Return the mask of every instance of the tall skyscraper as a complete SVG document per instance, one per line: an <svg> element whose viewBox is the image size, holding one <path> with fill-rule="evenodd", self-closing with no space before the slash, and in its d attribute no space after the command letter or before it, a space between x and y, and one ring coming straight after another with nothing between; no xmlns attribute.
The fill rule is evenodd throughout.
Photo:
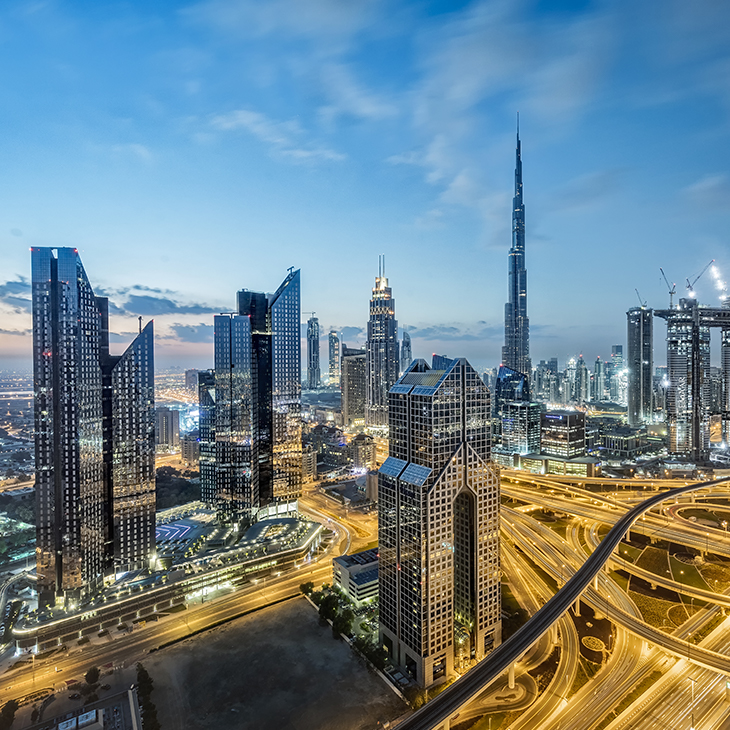
<svg viewBox="0 0 730 730"><path fill-rule="evenodd" d="M201 494L200 499L207 505L211 506L215 505L216 483L216 451L215 428L215 375L213 370L207 370L198 372L199 437L200 448L199 455L199 461Z"/></svg>
<svg viewBox="0 0 730 730"><path fill-rule="evenodd" d="M109 353L108 300L94 295L76 248L32 248L32 272L35 415L37 569L40 606L64 602L67 606L89 598L102 584L105 575L145 567L154 549L155 509L155 474L153 325L150 321L120 357Z"/></svg>
<svg viewBox="0 0 730 730"><path fill-rule="evenodd" d="M379 273L372 291L372 297L370 301L370 313L367 329L367 381L366 424L370 427L383 428L388 426L388 391L398 378L399 368L399 347L397 322L395 318L395 301L392 296L392 291L385 276L385 256L379 258Z"/></svg>
<svg viewBox="0 0 730 730"><path fill-rule="evenodd" d="M244 290L238 292L238 314L219 315L214 318L215 342L215 503L221 518L234 522L250 520L258 507L272 501L288 501L301 495L302 446L301 439L301 401L300 288L299 271L291 271L274 295Z"/></svg>
<svg viewBox="0 0 730 730"><path fill-rule="evenodd" d="M604 401L606 398L606 363L601 361L600 357L597 357L594 366L592 381L592 401Z"/></svg>
<svg viewBox="0 0 730 730"><path fill-rule="evenodd" d="M529 350L529 321L527 313L527 271L525 265L525 210L523 198L521 147L518 127L517 135L515 181L515 193L513 201L512 232L512 246L509 253L508 286L508 300L505 306L505 344L502 351L502 364L529 377L531 373L531 364Z"/></svg>
<svg viewBox="0 0 730 730"><path fill-rule="evenodd" d="M637 426L649 422L652 414L653 370L653 313L651 309L642 306L629 309L627 313L627 340L628 398L628 422L630 426Z"/></svg>
<svg viewBox="0 0 730 730"><path fill-rule="evenodd" d="M402 339L400 363L401 373L405 372L413 358L412 353L411 337L408 332L404 331Z"/></svg>
<svg viewBox="0 0 730 730"><path fill-rule="evenodd" d="M336 332L333 331L329 333L329 383L330 387L339 387L341 375L340 362L340 340Z"/></svg>
<svg viewBox="0 0 730 730"><path fill-rule="evenodd" d="M307 322L307 384L309 389L316 389L321 387L320 354L320 330L318 318L313 315Z"/></svg>
<svg viewBox="0 0 730 730"><path fill-rule="evenodd" d="M380 640L396 663L404 667L420 686L428 686L441 677L451 675L459 658L479 660L501 640L500 560L499 555L499 471L490 458L490 399L487 387L464 358L455 360L445 371L432 371L423 360L415 360L389 392L389 455L379 472L379 570Z"/></svg>
<svg viewBox="0 0 730 730"><path fill-rule="evenodd" d="M156 444L175 449L179 447L180 437L179 433L180 411L166 407L160 407L156 409Z"/></svg>
<svg viewBox="0 0 730 730"><path fill-rule="evenodd" d="M590 382L588 370L581 353L576 364L575 376L574 399L576 403L584 403L589 400L590 388Z"/></svg>
<svg viewBox="0 0 730 730"><path fill-rule="evenodd" d="M341 390L343 421L346 426L353 426L364 425L367 387L367 374L366 351L362 349L349 348L343 343L342 349L341 372Z"/></svg>

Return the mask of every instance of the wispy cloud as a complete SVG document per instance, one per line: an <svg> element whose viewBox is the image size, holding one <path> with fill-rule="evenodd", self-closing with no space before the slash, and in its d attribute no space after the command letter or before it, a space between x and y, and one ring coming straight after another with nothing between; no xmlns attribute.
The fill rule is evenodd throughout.
<svg viewBox="0 0 730 730"><path fill-rule="evenodd" d="M553 209L569 210L587 207L599 204L607 199L618 190L626 172L626 168L612 168L582 175L572 180L556 191L552 197Z"/></svg>
<svg viewBox="0 0 730 730"><path fill-rule="evenodd" d="M214 334L214 325L204 324L189 325L185 324L175 323L169 326L177 340L188 343L199 343L212 342Z"/></svg>
<svg viewBox="0 0 730 730"><path fill-rule="evenodd" d="M706 175L684 189L685 196L694 204L704 209L725 211L730 209L730 176L723 173Z"/></svg>
<svg viewBox="0 0 730 730"><path fill-rule="evenodd" d="M29 280L22 275L18 275L15 279L6 281L0 285L0 301L8 306L17 313L21 313L30 312L32 308L31 293L31 286Z"/></svg>
<svg viewBox="0 0 730 730"><path fill-rule="evenodd" d="M135 315L152 316L174 314L206 314L218 312L218 308L200 304L184 304L169 298L133 294L128 297L127 301L119 306L127 313Z"/></svg>
<svg viewBox="0 0 730 730"><path fill-rule="evenodd" d="M366 89L355 79L355 75L351 67L342 63L328 63L322 68L321 76L323 87L329 98L329 103L319 109L320 118L328 125L341 116L373 121L377 121L397 116L398 108L393 102L387 101L371 91Z"/></svg>
<svg viewBox="0 0 730 730"><path fill-rule="evenodd" d="M243 130L269 145L271 150L281 156L297 160L322 160L339 161L345 159L344 155L328 148L315 145L306 141L302 145L301 140L305 137L305 133L297 122L293 121L281 122L273 120L261 113L245 109L239 109L228 113L214 116L210 123L213 128L222 131L230 132Z"/></svg>

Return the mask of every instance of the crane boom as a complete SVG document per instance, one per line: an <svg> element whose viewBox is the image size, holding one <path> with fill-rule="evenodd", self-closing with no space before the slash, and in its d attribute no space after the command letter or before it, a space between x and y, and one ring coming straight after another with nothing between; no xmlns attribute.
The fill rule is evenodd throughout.
<svg viewBox="0 0 730 730"><path fill-rule="evenodd" d="M714 262L716 260L712 259L693 280L691 283L689 279L686 279L686 287L691 297L695 296L693 287L701 277Z"/></svg>
<svg viewBox="0 0 730 730"><path fill-rule="evenodd" d="M671 286L662 267L659 267L665 282L667 286L670 299L670 309L673 309L673 296L676 291L676 283L672 282Z"/></svg>

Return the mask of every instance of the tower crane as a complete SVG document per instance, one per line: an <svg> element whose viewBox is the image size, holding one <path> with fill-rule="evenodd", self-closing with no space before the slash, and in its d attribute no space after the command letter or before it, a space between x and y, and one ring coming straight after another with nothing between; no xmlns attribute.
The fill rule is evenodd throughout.
<svg viewBox="0 0 730 730"><path fill-rule="evenodd" d="M686 287L691 298L695 298L696 296L693 288L696 283L707 270L714 262L715 260L713 259L706 265L698 275L694 278L692 282L688 279L686 279Z"/></svg>
<svg viewBox="0 0 730 730"><path fill-rule="evenodd" d="M641 307L644 308L647 306L647 302L643 300L642 299L640 294L637 288L635 288L635 291L639 300Z"/></svg>
<svg viewBox="0 0 730 730"><path fill-rule="evenodd" d="M660 267L660 270L667 286L670 299L670 309L673 309L673 296L676 291L676 284L674 282L670 285L668 280L662 267Z"/></svg>

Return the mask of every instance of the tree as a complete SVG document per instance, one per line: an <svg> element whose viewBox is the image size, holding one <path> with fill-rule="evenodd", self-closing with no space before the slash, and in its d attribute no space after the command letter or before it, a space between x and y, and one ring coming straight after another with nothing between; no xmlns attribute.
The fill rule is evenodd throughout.
<svg viewBox="0 0 730 730"><path fill-rule="evenodd" d="M309 596L312 592L314 588L314 583L310 581L311 582L305 582L300 585L300 590L302 594Z"/></svg>
<svg viewBox="0 0 730 730"><path fill-rule="evenodd" d="M333 634L338 638L340 634L349 635L352 630L352 626L355 616L353 610L346 608L338 613L333 620Z"/></svg>
<svg viewBox="0 0 730 730"><path fill-rule="evenodd" d="M18 702L15 700L9 700L5 704L0 712L0 730L7 730L12 726L15 716L15 714L19 706Z"/></svg>
<svg viewBox="0 0 730 730"><path fill-rule="evenodd" d="M99 679L100 675L100 671L98 667L92 667L85 673L85 680L88 685L93 685L97 683Z"/></svg>
<svg viewBox="0 0 730 730"><path fill-rule="evenodd" d="M324 620L333 620L336 616L339 603L337 596L328 593L322 600L319 607L319 615Z"/></svg>

